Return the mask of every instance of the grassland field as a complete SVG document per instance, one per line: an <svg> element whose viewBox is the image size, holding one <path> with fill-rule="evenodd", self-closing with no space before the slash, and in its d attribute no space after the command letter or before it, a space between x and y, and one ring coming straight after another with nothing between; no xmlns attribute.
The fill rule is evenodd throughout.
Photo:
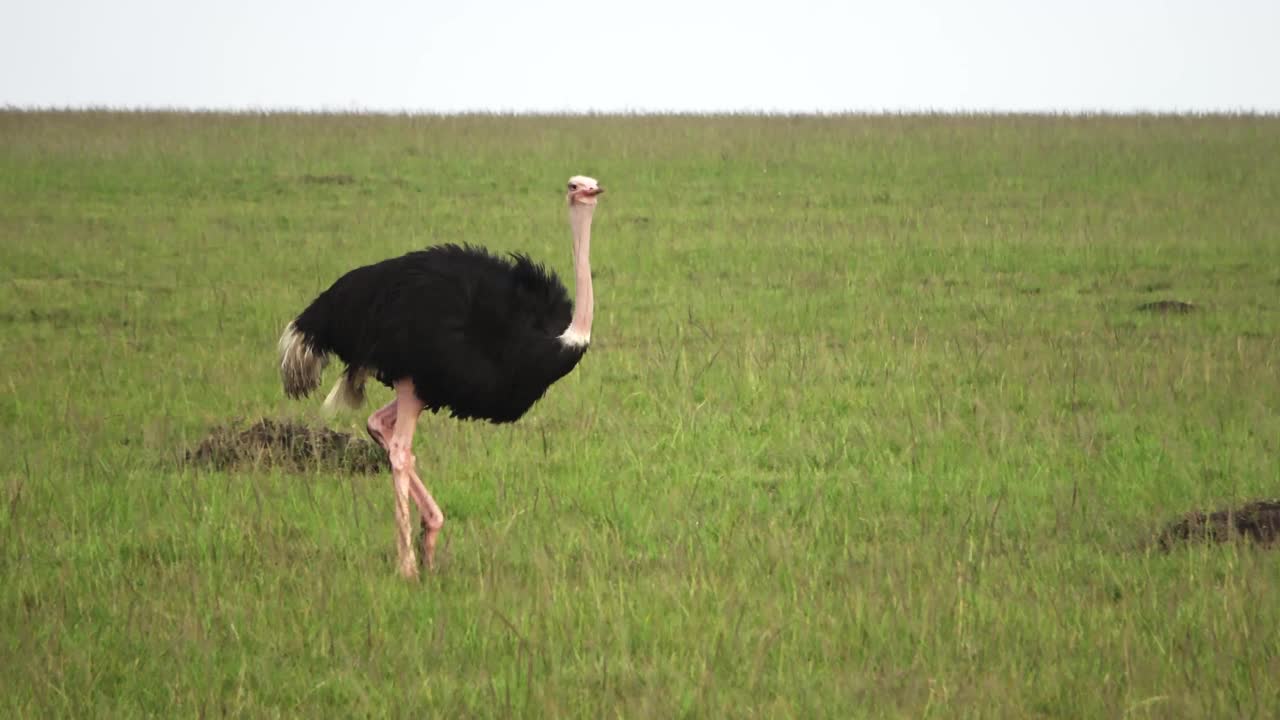
<svg viewBox="0 0 1280 720"><path fill-rule="evenodd" d="M1240 543L1154 550L1151 535L1181 513L1280 493L1280 119L1264 116L410 117L0 111L0 717L500 717L505 718L1276 717L1280 698L1280 554ZM239 418L287 418L360 433L364 412L322 418L318 404L282 398L275 344L283 324L345 270L431 244L457 240L531 253L571 279L563 181L581 172L607 186L593 228L597 317L590 354L517 425L500 427L425 416L416 437L420 473L447 513L438 571L413 584L395 576L391 478L264 467L222 471L191 467L182 458L212 427ZM1143 313L1136 306L1170 298L1195 304L1188 314Z"/></svg>

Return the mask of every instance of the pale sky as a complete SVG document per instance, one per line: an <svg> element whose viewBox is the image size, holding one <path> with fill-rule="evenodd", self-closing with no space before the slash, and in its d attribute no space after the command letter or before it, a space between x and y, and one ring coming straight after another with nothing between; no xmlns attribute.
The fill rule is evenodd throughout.
<svg viewBox="0 0 1280 720"><path fill-rule="evenodd" d="M914 0L871 2L706 0L628 2L473 0L402 2L387 0L0 0L0 106L457 112L470 110L543 112L614 111L1199 111L1234 110L1280 112L1280 0Z"/></svg>

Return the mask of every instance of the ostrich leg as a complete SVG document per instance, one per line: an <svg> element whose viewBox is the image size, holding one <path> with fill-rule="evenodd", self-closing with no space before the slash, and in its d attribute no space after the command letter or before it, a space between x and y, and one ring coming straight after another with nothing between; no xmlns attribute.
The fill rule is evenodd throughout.
<svg viewBox="0 0 1280 720"><path fill-rule="evenodd" d="M433 561L434 549L434 534L430 532L433 516L443 517L442 513L429 494L416 471L416 457L415 462L411 462L408 468L410 479L409 491L418 508L423 532L422 539L422 559L430 565ZM396 426L397 400L394 399L385 406L374 412L368 419L366 429L372 439L389 452L390 448L388 439ZM429 548L428 539L432 540Z"/></svg>
<svg viewBox="0 0 1280 720"><path fill-rule="evenodd" d="M424 406L417 397L411 380L403 379L394 384L396 393L394 426L387 444L396 496L397 545L400 573L406 577L414 577L418 574L410 527L408 502L411 495L419 507L425 527L423 542L424 559L429 569L434 567L434 554L437 538L444 521L444 515L415 472L416 459L412 453L412 442L417 420ZM380 410L371 420L378 417Z"/></svg>
<svg viewBox="0 0 1280 720"><path fill-rule="evenodd" d="M388 446L387 438L393 429L396 412L396 399L393 400L369 416L366 427L368 435L382 447L386 450Z"/></svg>

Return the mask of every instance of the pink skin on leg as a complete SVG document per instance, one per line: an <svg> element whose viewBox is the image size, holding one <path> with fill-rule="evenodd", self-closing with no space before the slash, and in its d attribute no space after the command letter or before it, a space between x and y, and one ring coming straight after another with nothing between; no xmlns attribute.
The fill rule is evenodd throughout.
<svg viewBox="0 0 1280 720"><path fill-rule="evenodd" d="M408 518L407 495L412 495L412 463L407 470L399 465L394 457L389 456L392 466L392 476L396 494L396 514L398 555L401 573L408 578L417 574L413 557ZM397 407L397 399L393 400L369 416L366 426L369 436L390 453L389 438L394 430ZM414 501L419 507L420 515L426 512L416 496Z"/></svg>
<svg viewBox="0 0 1280 720"><path fill-rule="evenodd" d="M434 556L435 539L443 522L443 513L428 492L416 470L416 456L408 467L410 478L409 492L418 508L423 531L422 540L423 559L432 567ZM367 421L367 430L371 438L386 450L390 450L388 439L392 434L396 425L397 400L393 400L372 414ZM437 530L431 532L433 524ZM439 518L438 522L431 519Z"/></svg>
<svg viewBox="0 0 1280 720"><path fill-rule="evenodd" d="M388 448L387 438L393 429L396 410L396 400L393 400L369 416L367 423L367 431L371 438L377 442L384 450Z"/></svg>
<svg viewBox="0 0 1280 720"><path fill-rule="evenodd" d="M375 439L384 439L392 466L392 473L397 495L397 512L398 548L401 574L407 577L416 576L417 571L408 518L408 499L410 495L418 506L424 527L423 546L423 557L429 569L434 567L434 553L438 536L444 521L443 513L418 476L415 469L416 459L411 453L413 435L423 404L417 397L411 380L405 379L395 383L396 400L370 417L369 428ZM386 421L393 411L394 418L390 423Z"/></svg>

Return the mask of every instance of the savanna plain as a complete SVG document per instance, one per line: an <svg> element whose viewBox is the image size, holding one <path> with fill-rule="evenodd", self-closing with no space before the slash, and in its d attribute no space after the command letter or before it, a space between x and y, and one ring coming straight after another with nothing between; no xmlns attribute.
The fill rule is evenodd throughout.
<svg viewBox="0 0 1280 720"><path fill-rule="evenodd" d="M1264 116L431 117L0 111L0 714L6 717L269 716L334 717L1275 717L1280 701L1280 554L1248 543L1153 545L1160 527L1187 512L1280 495L1280 120ZM592 252L597 304L592 351L517 425L500 427L424 415L414 445L421 475L447 514L437 570L412 583L395 575L391 476L350 473L318 461L302 472L263 463L220 470L185 462L186 453L219 424L273 417L362 434L364 412L321 416L318 403L283 399L275 343L284 324L345 270L442 241L529 252L572 280L563 184L574 173L596 176L607 189L595 217ZM1165 299L1192 303L1190 313L1141 312L1138 306Z"/></svg>

